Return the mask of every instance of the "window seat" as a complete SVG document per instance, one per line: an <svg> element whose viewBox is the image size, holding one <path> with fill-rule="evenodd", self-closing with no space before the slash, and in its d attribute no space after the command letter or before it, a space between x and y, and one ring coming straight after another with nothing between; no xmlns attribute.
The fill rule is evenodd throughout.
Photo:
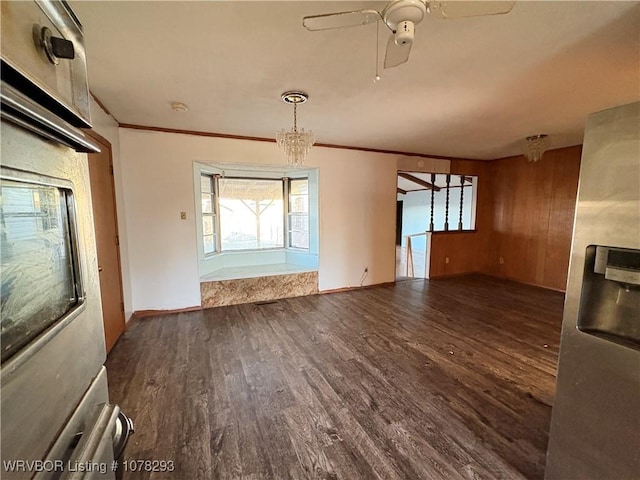
<svg viewBox="0 0 640 480"><path fill-rule="evenodd" d="M202 308L208 308L238 304L271 301L284 298L318 294L318 268L287 263L275 263L273 264L230 267L221 268L200 278L201 302Z"/></svg>
<svg viewBox="0 0 640 480"><path fill-rule="evenodd" d="M206 282L252 278L280 275L308 272L314 272L318 269L313 267L298 265L290 263L273 263L275 264L251 265L247 266L227 267L221 268L201 277L200 280L201 283Z"/></svg>

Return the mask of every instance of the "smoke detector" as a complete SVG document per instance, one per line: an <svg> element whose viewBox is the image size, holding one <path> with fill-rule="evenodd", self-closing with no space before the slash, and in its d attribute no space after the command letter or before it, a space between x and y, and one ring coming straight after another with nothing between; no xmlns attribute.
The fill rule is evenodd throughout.
<svg viewBox="0 0 640 480"><path fill-rule="evenodd" d="M187 112L190 108L185 104L181 102L171 102L171 109L175 112Z"/></svg>

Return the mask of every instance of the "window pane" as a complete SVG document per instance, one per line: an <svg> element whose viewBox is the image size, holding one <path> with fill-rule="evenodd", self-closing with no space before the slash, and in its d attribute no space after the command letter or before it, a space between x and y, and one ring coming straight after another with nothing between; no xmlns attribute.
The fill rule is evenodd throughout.
<svg viewBox="0 0 640 480"><path fill-rule="evenodd" d="M202 197L202 213L213 213L212 196L211 194L204 194L203 192Z"/></svg>
<svg viewBox="0 0 640 480"><path fill-rule="evenodd" d="M290 217L290 225L292 231L308 231L308 226L309 220L307 215L293 214Z"/></svg>
<svg viewBox="0 0 640 480"><path fill-rule="evenodd" d="M202 175L201 178L201 192L204 193L212 193L212 176L210 175Z"/></svg>
<svg viewBox="0 0 640 480"><path fill-rule="evenodd" d="M214 234L214 216L212 215L205 215L207 216L203 216L203 233L205 236Z"/></svg>
<svg viewBox="0 0 640 480"><path fill-rule="evenodd" d="M297 248L308 249L309 247L309 217L305 214L290 214L290 235L289 239L291 247Z"/></svg>
<svg viewBox="0 0 640 480"><path fill-rule="evenodd" d="M290 188L289 211L293 213L308 213L308 179L296 179L290 181Z"/></svg>
<svg viewBox="0 0 640 480"><path fill-rule="evenodd" d="M224 178L219 180L220 190L220 222L222 250L264 249L284 246L283 227L283 185L281 180L263 180Z"/></svg>
<svg viewBox="0 0 640 480"><path fill-rule="evenodd" d="M203 237L204 251L205 254L212 253L215 251L215 243L214 236L212 235L206 235Z"/></svg>

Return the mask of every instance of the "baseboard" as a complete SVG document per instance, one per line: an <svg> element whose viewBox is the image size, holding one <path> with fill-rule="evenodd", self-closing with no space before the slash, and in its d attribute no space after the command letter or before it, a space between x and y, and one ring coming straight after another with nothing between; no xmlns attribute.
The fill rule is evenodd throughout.
<svg viewBox="0 0 640 480"><path fill-rule="evenodd" d="M363 286L344 287L340 288L327 290L323 290L318 292L320 294L327 294L344 292L364 289L378 287L390 286L395 284L395 281L391 282L386 282L382 283Z"/></svg>
<svg viewBox="0 0 640 480"><path fill-rule="evenodd" d="M146 310L134 311L129 320L128 324L135 320L148 317L162 315L199 311L203 310L201 306L193 306L180 309L156 310Z"/></svg>
<svg viewBox="0 0 640 480"><path fill-rule="evenodd" d="M450 278L463 276L467 275L480 274L491 276L483 272L477 271L472 271L470 272L463 272L444 274L439 275L435 276L430 276L430 278L426 280L432 280L444 278Z"/></svg>
<svg viewBox="0 0 640 480"><path fill-rule="evenodd" d="M485 275L493 278L511 281L513 282L544 289L566 294L566 289L560 289L548 286L525 281L518 279L494 274L485 272L473 272L473 273Z"/></svg>

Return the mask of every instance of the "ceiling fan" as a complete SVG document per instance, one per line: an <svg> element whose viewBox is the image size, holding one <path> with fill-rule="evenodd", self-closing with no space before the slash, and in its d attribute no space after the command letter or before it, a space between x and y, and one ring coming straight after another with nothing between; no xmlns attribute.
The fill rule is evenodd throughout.
<svg viewBox="0 0 640 480"><path fill-rule="evenodd" d="M381 20L392 32L387 43L384 65L384 69L395 67L407 61L410 53L414 37L414 26L421 22L427 13L438 18L445 19L502 14L510 12L516 1L487 1L479 0L463 1L393 0L381 11L366 9L309 16L303 17L303 26L311 31L325 30L339 28L351 27L375 23Z"/></svg>

